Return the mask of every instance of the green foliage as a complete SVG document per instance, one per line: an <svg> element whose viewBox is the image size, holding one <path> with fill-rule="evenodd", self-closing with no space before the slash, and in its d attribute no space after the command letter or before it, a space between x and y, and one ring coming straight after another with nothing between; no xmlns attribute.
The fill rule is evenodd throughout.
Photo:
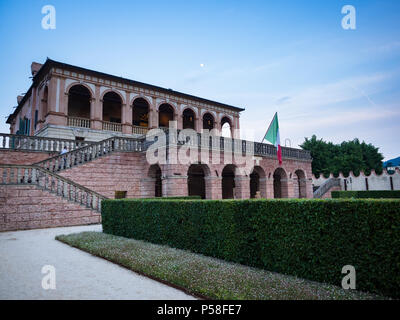
<svg viewBox="0 0 400 320"><path fill-rule="evenodd" d="M256 200L166 200L162 201L120 200L102 200L102 217L103 229L105 233L162 244L194 252L272 271L296 276L316 281L330 283L340 286L343 275L341 271L344 265L353 265L357 270L357 289L400 298L400 257L398 250L400 243L400 200L355 200L343 199L321 200L304 199L298 200L272 200L258 199Z"/></svg>
<svg viewBox="0 0 400 320"><path fill-rule="evenodd" d="M389 199L400 198L400 191L396 190L393 191L389 190L381 190L377 191L332 191L332 198L356 198L354 199L367 198L376 199L385 198Z"/></svg>
<svg viewBox="0 0 400 320"><path fill-rule="evenodd" d="M306 138L302 145L300 147L311 152L312 160L312 168L313 174L318 176L321 174L328 175L332 172L336 176L339 172L343 172L347 176L351 170L357 175L358 175L360 171L369 172L373 169L378 173L382 173L383 163L382 164L383 157L379 150L371 144L362 143L357 139L350 141L345 141L340 144L335 144L318 139L314 134L311 139Z"/></svg>

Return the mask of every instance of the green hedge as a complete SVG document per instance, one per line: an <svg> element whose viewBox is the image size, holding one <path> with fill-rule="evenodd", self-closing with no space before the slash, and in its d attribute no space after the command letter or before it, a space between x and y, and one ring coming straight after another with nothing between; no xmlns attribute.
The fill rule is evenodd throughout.
<svg viewBox="0 0 400 320"><path fill-rule="evenodd" d="M400 191L398 190L391 191L389 190L379 190L377 191L333 191L331 192L332 196L332 198L353 198L357 199L366 198L376 199L385 198L400 198Z"/></svg>
<svg viewBox="0 0 400 320"><path fill-rule="evenodd" d="M147 200L145 201L152 200L201 200L201 196L173 196L169 197L161 197L143 198L127 198L123 200L130 200L128 201L137 200Z"/></svg>
<svg viewBox="0 0 400 320"><path fill-rule="evenodd" d="M342 275L341 270L344 265L353 265L356 269L356 281L357 289L400 298L400 200L355 200L343 199L321 200L304 199L298 200L258 200L187 200L144 201L132 200L102 200L102 215L103 231L107 233L162 244L277 272L341 286Z"/></svg>

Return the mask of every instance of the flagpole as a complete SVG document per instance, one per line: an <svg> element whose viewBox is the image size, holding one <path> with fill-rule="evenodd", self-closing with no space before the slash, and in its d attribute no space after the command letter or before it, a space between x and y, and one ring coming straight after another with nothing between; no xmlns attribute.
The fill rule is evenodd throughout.
<svg viewBox="0 0 400 320"><path fill-rule="evenodd" d="M270 123L270 124L261 141L261 144L264 140L265 136L269 130L272 123L274 119L277 114L277 111L274 115L274 116L271 122Z"/></svg>

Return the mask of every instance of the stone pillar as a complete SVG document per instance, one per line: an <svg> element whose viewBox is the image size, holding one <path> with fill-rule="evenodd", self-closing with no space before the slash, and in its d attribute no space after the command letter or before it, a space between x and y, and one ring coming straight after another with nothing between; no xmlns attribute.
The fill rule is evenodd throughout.
<svg viewBox="0 0 400 320"><path fill-rule="evenodd" d="M156 110L157 104L156 98L152 97L152 102L149 106L149 129L158 128L158 111Z"/></svg>
<svg viewBox="0 0 400 320"><path fill-rule="evenodd" d="M177 122L177 128L178 130L182 130L183 128L183 115L180 111L181 107L180 103L177 103L176 110L176 119L175 119Z"/></svg>
<svg viewBox="0 0 400 320"><path fill-rule="evenodd" d="M274 197L274 182L273 178L266 178L266 197L269 199L273 199Z"/></svg>
<svg viewBox="0 0 400 320"><path fill-rule="evenodd" d="M305 184L306 182L306 198L313 198L313 194L312 179L306 179Z"/></svg>
<svg viewBox="0 0 400 320"><path fill-rule="evenodd" d="M132 110L129 105L130 104L124 103L126 104L122 104L122 120L121 118L122 126L122 133L127 134L132 134Z"/></svg>
<svg viewBox="0 0 400 320"><path fill-rule="evenodd" d="M249 199L250 197L250 177L246 176L236 176L234 180L235 182L235 191L234 189L236 199Z"/></svg>
<svg viewBox="0 0 400 320"><path fill-rule="evenodd" d="M150 198L155 197L155 188L156 178L142 178L140 182L140 196L143 198Z"/></svg>
<svg viewBox="0 0 400 320"><path fill-rule="evenodd" d="M49 82L48 89L48 101L47 105L48 115L45 121L50 124L56 125L67 126L67 115L60 111L60 102L63 90L61 88L61 79L56 77L52 76Z"/></svg>
<svg viewBox="0 0 400 320"><path fill-rule="evenodd" d="M206 199L222 199L222 177L213 176L209 176L204 178L205 179Z"/></svg>
<svg viewBox="0 0 400 320"><path fill-rule="evenodd" d="M91 110L90 114L91 122L91 129L100 130L102 130L102 119L103 111L102 100L100 100L100 87L96 85L95 90L95 95L91 100Z"/></svg>
<svg viewBox="0 0 400 320"><path fill-rule="evenodd" d="M267 198L267 189L268 191L267 182L268 178L259 178L259 189L261 198Z"/></svg>

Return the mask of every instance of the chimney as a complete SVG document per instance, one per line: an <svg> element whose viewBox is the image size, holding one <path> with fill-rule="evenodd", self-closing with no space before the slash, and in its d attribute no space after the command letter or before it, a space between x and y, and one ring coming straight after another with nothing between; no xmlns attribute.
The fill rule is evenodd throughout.
<svg viewBox="0 0 400 320"><path fill-rule="evenodd" d="M37 62L32 62L31 66L31 70L32 76L35 76L38 71L39 71L42 66L43 65Z"/></svg>
<svg viewBox="0 0 400 320"><path fill-rule="evenodd" d="M23 98L25 96L22 95L18 95L17 98L17 100L18 106L19 104Z"/></svg>

